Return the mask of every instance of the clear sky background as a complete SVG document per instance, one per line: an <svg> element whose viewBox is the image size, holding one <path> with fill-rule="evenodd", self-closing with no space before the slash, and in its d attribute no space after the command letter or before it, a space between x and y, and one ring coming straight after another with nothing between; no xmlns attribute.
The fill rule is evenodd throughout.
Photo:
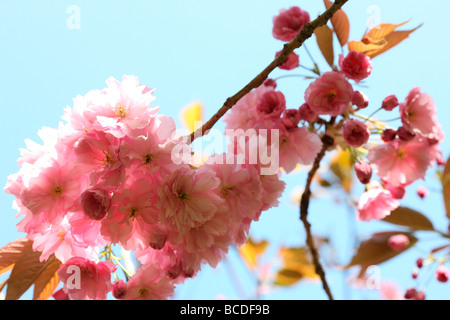
<svg viewBox="0 0 450 320"><path fill-rule="evenodd" d="M199 100L205 104L205 118L209 118L225 101L270 63L283 44L272 37L272 18L280 9L296 5L309 12L312 19L325 10L322 0L273 1L239 0L220 1L212 0L178 1L58 0L0 0L0 82L0 116L1 149L0 184L4 185L8 175L18 171L17 158L26 138L38 141L37 131L43 126L56 127L66 105L71 106L73 97L91 90L104 88L106 78L113 76L119 79L125 74L133 74L150 87L157 88L155 104L160 106L160 112L173 117L180 126L179 111L192 101ZM379 106L384 97L395 93L402 101L412 87L419 86L434 98L446 135L450 137L448 96L450 67L448 60L450 43L445 23L450 7L450 2L445 0L422 1L414 0L350 0L344 8L351 22L350 40L360 40L371 16L378 22L400 23L410 19L404 30L423 24L411 37L393 49L373 60L374 69L363 90L370 98L370 112ZM304 245L304 230L298 218L298 209L289 202L291 192L305 181L304 172L283 177L288 184L279 207L264 213L260 221L252 226L251 235L258 240L266 239L273 243L271 247ZM351 227L354 215L324 199L316 199L311 203L310 220L315 234L329 236L338 250L338 258L345 264L351 256ZM200 275L177 289L176 299L215 299L220 293L231 299L241 298L224 263L216 269L204 268ZM424 182L413 183L401 204L425 212L441 231L447 228L439 185L433 178L433 170L425 183L433 190L428 198L421 200L415 195L415 188ZM417 248L381 266L382 280L395 280L403 290L413 285L410 275L416 258L422 254ZM13 197L0 191L0 247L24 235L16 232L16 213L11 207ZM326 299L319 283L303 282L291 288L275 290L266 298L279 299ZM369 290L347 290L342 272L327 270L331 287L337 298L378 298L377 293ZM279 81L279 89L285 93L289 109L303 104L303 95L308 83L300 78L287 78ZM246 292L251 293L254 280L231 251L229 261ZM429 299L450 299L450 286L431 281L427 291ZM375 230L388 230L391 226L377 222L356 224L358 237L366 236ZM73 13L70 6L80 9L80 29L68 29L67 21ZM326 71L326 64L318 50L313 36L306 44L322 68ZM313 66L304 49L298 52L302 66ZM447 138L442 145L445 158L449 156L450 144ZM270 77L276 77L287 73L277 70ZM418 246L425 250L431 242ZM304 73L300 68L290 73ZM220 122L216 128L224 128Z"/></svg>

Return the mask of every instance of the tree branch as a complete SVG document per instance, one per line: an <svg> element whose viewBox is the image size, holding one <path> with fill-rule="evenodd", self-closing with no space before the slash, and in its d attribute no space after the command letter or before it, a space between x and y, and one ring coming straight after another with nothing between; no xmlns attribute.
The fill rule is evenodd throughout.
<svg viewBox="0 0 450 320"><path fill-rule="evenodd" d="M290 42L285 44L281 52L263 71L250 81L247 85L234 95L228 98L220 109L201 127L192 133L191 133L189 142L193 142L195 139L204 135L207 130L211 129L218 120L242 98L253 89L259 87L273 70L284 63L289 55L296 49L300 47L307 39L311 37L315 29L326 24L336 11L340 9L348 0L336 0L333 5L329 7L326 11L314 20L306 24L298 35Z"/></svg>
<svg viewBox="0 0 450 320"><path fill-rule="evenodd" d="M325 272L321 264L317 248L315 246L314 241L311 230L311 225L307 220L309 204L311 195L311 185L315 174L319 168L321 160L323 159L325 155L327 150L334 144L334 139L328 135L324 134L322 141L323 145L321 150L316 157L311 169L308 174L304 192L303 193L300 202L300 218L304 225L306 233L306 242L311 253L316 272L319 276L322 282L323 287L330 300L334 300L331 291L327 282ZM334 118L330 122L334 122Z"/></svg>

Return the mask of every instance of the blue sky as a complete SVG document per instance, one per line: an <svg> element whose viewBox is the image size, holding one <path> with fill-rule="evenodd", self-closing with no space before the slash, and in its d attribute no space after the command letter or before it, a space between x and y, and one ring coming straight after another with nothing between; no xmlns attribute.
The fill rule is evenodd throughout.
<svg viewBox="0 0 450 320"><path fill-rule="evenodd" d="M2 156L0 170L0 181L4 185L8 175L19 170L16 161L27 137L38 142L37 132L42 126L57 127L64 106L71 105L74 96L105 87L105 80L111 76L119 78L124 74L133 74L150 87L157 88L155 103L161 107L160 112L173 117L180 124L178 114L182 107L195 100L201 100L205 106L205 117L209 118L224 102L271 62L283 44L271 37L272 18L282 8L296 5L309 12L312 19L325 9L321 0L309 1L261 1L251 0L209 1L205 0L187 1L130 1L0 0L0 68L2 74L0 90L2 116L0 125ZM412 87L419 86L434 98L445 133L450 137L450 131L446 119L450 119L448 100L450 66L448 62L450 42L443 32L450 2L443 0L428 1L407 0L389 1L350 0L344 8L350 19L351 27L350 40L360 40L371 15L381 22L398 23L411 19L402 29L411 29L423 23L422 27L397 47L373 60L374 70L363 89L370 99L371 112L387 95L396 94L402 101ZM251 233L256 239L269 239L273 245L299 246L304 244L303 226L298 220L298 209L289 203L290 192L305 181L304 173L283 177L288 185L278 208L265 212L260 221L252 226ZM353 218L347 211L324 199L316 199L311 203L310 218L314 233L330 236L340 250L339 257L350 258L350 251L347 222ZM206 268L197 279L188 282L177 291L177 298L213 298L219 293L231 298L238 298L224 264L215 269ZM409 187L409 194L401 203L425 212L442 231L447 228L441 194L434 192L422 202L415 195L415 189L422 181ZM382 278L388 280L397 279L403 288L413 285L409 274L420 251L413 251L381 266ZM0 247L22 235L14 231L17 220L11 205L13 198L0 191L1 222L0 227ZM302 283L297 286L275 292L268 297L276 299L324 299L325 295L317 283ZM303 93L309 83L297 77L279 80L279 87L286 95L288 107L295 108L303 102ZM341 272L329 271L330 283L337 298L347 297ZM250 289L254 281L231 252L230 259L245 287ZM431 282L428 295L432 298L450 298L450 287ZM382 223L359 224L358 235L363 236L375 230L384 230L390 227ZM314 38L305 43L322 68L326 71L326 64L317 49ZM70 6L76 6L80 13L80 28L70 29L67 23L73 13ZM296 50L303 65L312 66L304 49ZM450 144L448 139L441 145L446 158L450 153ZM431 171L426 184L439 189ZM286 74L276 69L271 77ZM218 123L217 128L223 128L223 123ZM299 69L291 73L304 73Z"/></svg>

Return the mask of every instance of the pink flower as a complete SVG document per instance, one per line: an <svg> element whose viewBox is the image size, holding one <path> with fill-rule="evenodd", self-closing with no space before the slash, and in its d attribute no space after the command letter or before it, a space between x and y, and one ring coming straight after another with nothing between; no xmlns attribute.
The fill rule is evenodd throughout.
<svg viewBox="0 0 450 320"><path fill-rule="evenodd" d="M393 186L388 182L384 181L385 189L389 191L395 199L403 199L406 193L405 186L406 185Z"/></svg>
<svg viewBox="0 0 450 320"><path fill-rule="evenodd" d="M104 190L98 189L89 189L84 192L80 196L79 200L82 210L86 216L94 220L99 220L103 219L106 215L109 209L110 205L110 196L108 192Z"/></svg>
<svg viewBox="0 0 450 320"><path fill-rule="evenodd" d="M48 222L55 223L61 221L65 214L74 203L80 194L82 189L85 184L86 180L79 176L77 170L70 164L62 165L55 160L51 160L47 167L41 168L37 176L29 178L29 180L24 183L25 187L20 196L22 204L30 210L33 214L44 213Z"/></svg>
<svg viewBox="0 0 450 320"><path fill-rule="evenodd" d="M148 264L141 267L131 278L127 283L126 293L122 299L125 300L164 300L173 295L174 289L173 281L165 276L163 272L155 266Z"/></svg>
<svg viewBox="0 0 450 320"><path fill-rule="evenodd" d="M260 179L263 190L261 199L263 204L262 210L267 210L271 208L279 205L279 201L286 186L286 183L282 180L278 174L272 175L263 175Z"/></svg>
<svg viewBox="0 0 450 320"><path fill-rule="evenodd" d="M392 282L382 282L381 285L380 291L382 296L384 300L404 300L404 296L401 291L397 284Z"/></svg>
<svg viewBox="0 0 450 320"><path fill-rule="evenodd" d="M163 181L161 186L158 190L158 194L159 220L165 224L175 232L170 233L175 236L181 236L191 228L193 228L213 218L218 209L223 205L223 201L220 197L218 188L220 181L211 170L202 167L198 169L181 168L175 171Z"/></svg>
<svg viewBox="0 0 450 320"><path fill-rule="evenodd" d="M39 226L39 229L35 228L26 236L33 241L33 250L42 252L40 257L40 261L45 261L53 254L55 254L56 258L64 263L72 257L75 256L91 259L96 258L95 248L89 246L80 239L79 239L73 234L71 225L68 222L66 218L58 224L44 224Z"/></svg>
<svg viewBox="0 0 450 320"><path fill-rule="evenodd" d="M392 111L393 109L399 105L399 103L397 97L394 95L390 95L383 100L382 104L382 108L388 111Z"/></svg>
<svg viewBox="0 0 450 320"><path fill-rule="evenodd" d="M395 251L402 251L406 249L409 245L410 241L408 237L406 235L402 234L398 234L396 235L390 236L388 239L388 244L391 249Z"/></svg>
<svg viewBox="0 0 450 320"><path fill-rule="evenodd" d="M108 261L103 263L103 261L96 263L90 260L78 257L72 257L58 269L58 276L64 284L64 290L72 300L104 300L112 287L111 280L111 273L115 271L115 266Z"/></svg>
<svg viewBox="0 0 450 320"><path fill-rule="evenodd" d="M311 109L307 103L305 103L299 107L299 109L300 119L305 121L312 122L316 121L318 117L318 115L314 112Z"/></svg>
<svg viewBox="0 0 450 320"><path fill-rule="evenodd" d="M53 293L52 296L55 300L69 300L69 296L65 293L63 288L61 288Z"/></svg>
<svg viewBox="0 0 450 320"><path fill-rule="evenodd" d="M343 135L344 139L348 145L355 147L359 147L365 144L368 140L370 136L370 132L366 125L362 122L354 119L350 119L345 122L343 129Z"/></svg>
<svg viewBox="0 0 450 320"><path fill-rule="evenodd" d="M403 125L410 132L432 139L442 140L442 130L438 122L436 110L433 99L427 93L422 93L420 88L414 87L409 93L404 102L400 104L400 113Z"/></svg>
<svg viewBox="0 0 450 320"><path fill-rule="evenodd" d="M279 118L283 112L286 108L286 101L283 93L279 91L267 91L261 98L257 106L257 114L261 117L266 119L275 118Z"/></svg>
<svg viewBox="0 0 450 320"><path fill-rule="evenodd" d="M91 184L97 184L99 181L106 185L112 185L117 186L121 184L125 175L125 169L119 151L119 141L111 135L100 132L94 131L89 134L83 135L74 145L74 150L75 158L73 162L77 169L82 173L87 173L89 176Z"/></svg>
<svg viewBox="0 0 450 320"><path fill-rule="evenodd" d="M263 95L267 92L273 91L273 86L261 85L261 86L251 91L238 101L228 113L224 115L223 120L226 124L226 129L241 129L246 130L255 127L255 123L257 122L259 117L257 113L257 106L259 102Z"/></svg>
<svg viewBox="0 0 450 320"><path fill-rule="evenodd" d="M435 275L437 280L444 283L448 281L450 277L450 271L442 264L438 266Z"/></svg>
<svg viewBox="0 0 450 320"><path fill-rule="evenodd" d="M129 185L124 186L124 190L116 191L111 201L111 207L107 216L102 222L101 233L107 240L113 243L119 243L127 249L134 250L139 247L142 248L148 246L151 239L151 232L154 228L153 224L157 223L158 219L158 210L156 206L157 192L158 185L155 182L148 178L138 176L136 180L130 179Z"/></svg>
<svg viewBox="0 0 450 320"><path fill-rule="evenodd" d="M309 85L305 92L305 100L312 111L318 114L326 115L337 116L346 111L349 104L352 100L354 92L350 83L345 79L343 75L335 71L331 71L323 74Z"/></svg>
<svg viewBox="0 0 450 320"><path fill-rule="evenodd" d="M297 68L299 65L299 56L294 52L292 52L287 58L285 62L277 68L279 68L285 70L291 70ZM277 52L275 56L277 57L282 51L281 50Z"/></svg>
<svg viewBox="0 0 450 320"><path fill-rule="evenodd" d="M372 66L370 58L363 53L359 53L353 50L351 50L345 58L342 54L339 57L339 65L342 71L348 79L352 79L358 82L366 78L371 74L372 70Z"/></svg>
<svg viewBox="0 0 450 320"><path fill-rule="evenodd" d="M359 91L355 91L353 96L352 99L352 104L357 106L359 108L357 109L362 109L368 107L369 103L369 99L363 92Z"/></svg>
<svg viewBox="0 0 450 320"><path fill-rule="evenodd" d="M114 298L118 299L122 299L126 294L127 284L121 279L118 280L113 282L112 287L112 293Z"/></svg>
<svg viewBox="0 0 450 320"><path fill-rule="evenodd" d="M227 155L216 155L207 160L207 164L211 163L208 167L215 172L216 176L220 180L219 189L226 206L229 218L234 220L237 224L241 223L244 216L254 220L261 213L262 189L259 172L253 166L249 166L237 163L237 157L231 164L230 158L226 159Z"/></svg>
<svg viewBox="0 0 450 320"><path fill-rule="evenodd" d="M372 175L372 168L370 164L366 161L360 161L355 163L355 166L354 164L356 174L359 180L362 184L367 184L370 182Z"/></svg>
<svg viewBox="0 0 450 320"><path fill-rule="evenodd" d="M287 9L281 9L279 15L273 18L273 28L272 33L275 38L284 42L288 42L294 39L304 26L304 25L310 21L310 17L308 12L304 11L298 7L294 6Z"/></svg>
<svg viewBox="0 0 450 320"><path fill-rule="evenodd" d="M283 125L288 129L291 129L297 127L301 119L300 118L300 113L298 109L286 109L283 114L282 121Z"/></svg>
<svg viewBox="0 0 450 320"><path fill-rule="evenodd" d="M389 142L395 139L396 135L397 135L397 131L393 129L386 129L382 132L381 139L385 142Z"/></svg>
<svg viewBox="0 0 450 320"><path fill-rule="evenodd" d="M427 169L431 162L430 159L428 143L422 139L417 137L407 142L396 139L384 144L380 145L370 150L367 157L370 162L376 165L376 171L378 176L384 181L386 181L394 187L402 185L407 185L418 179L424 179Z"/></svg>
<svg viewBox="0 0 450 320"><path fill-rule="evenodd" d="M395 210L400 204L397 200L393 198L391 193L383 188L378 182L372 181L369 186L369 188L366 192L361 195L358 202L357 211L356 215L358 220L363 221L368 221L373 219L380 220L391 214L391 211Z"/></svg>
<svg viewBox="0 0 450 320"><path fill-rule="evenodd" d="M417 189L417 195L422 199L428 196L429 195L429 191L423 186L419 186Z"/></svg>
<svg viewBox="0 0 450 320"><path fill-rule="evenodd" d="M312 164L317 155L320 151L322 147L322 142L320 138L316 133L308 131L307 127L297 127L289 130L281 128L280 133L279 156L280 166L288 173L295 169L295 168L298 163L306 165Z"/></svg>

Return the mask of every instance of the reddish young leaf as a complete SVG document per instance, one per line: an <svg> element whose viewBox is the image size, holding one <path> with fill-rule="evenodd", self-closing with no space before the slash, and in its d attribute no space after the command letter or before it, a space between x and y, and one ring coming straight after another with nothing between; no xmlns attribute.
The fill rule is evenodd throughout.
<svg viewBox="0 0 450 320"><path fill-rule="evenodd" d="M383 39L397 28L407 23L409 21L405 21L405 22L399 24L395 24L383 23L378 25L374 27L363 37L362 42L367 43L374 43L379 41Z"/></svg>
<svg viewBox="0 0 450 320"><path fill-rule="evenodd" d="M32 241L26 238L22 238L11 242L0 249L0 274L1 274L11 269L16 261L23 255L23 253L31 249L32 247Z"/></svg>
<svg viewBox="0 0 450 320"><path fill-rule="evenodd" d="M383 219L383 221L397 225L409 227L415 230L433 231L434 227L432 223L426 216L419 212L409 208L405 207L400 207L395 210L391 212L391 214Z"/></svg>
<svg viewBox="0 0 450 320"><path fill-rule="evenodd" d="M319 48L330 67L333 67L334 63L333 39L333 33L331 29L326 25L323 25L323 26L316 29L314 31Z"/></svg>
<svg viewBox="0 0 450 320"><path fill-rule="evenodd" d="M46 300L52 295L54 291L57 287L60 281L58 276L57 271L61 264L59 260L55 258L47 267L38 278L34 283L34 287L33 300Z"/></svg>
<svg viewBox="0 0 450 320"><path fill-rule="evenodd" d="M385 232L381 233L373 234L371 238L367 240L362 242L355 255L352 260L346 267L347 268L358 265L365 267L380 264L388 260L393 258L403 252L407 250L415 244L418 240L412 233L402 232L395 232ZM409 247L402 251L396 251L391 248L388 244L388 240L391 235L403 234L409 237L410 242Z"/></svg>
<svg viewBox="0 0 450 320"><path fill-rule="evenodd" d="M39 258L42 253L31 249L23 254L16 262L11 272L7 287L6 300L17 300L30 288L43 273L47 267L51 265L55 259L54 255L50 256L47 261L40 262Z"/></svg>
<svg viewBox="0 0 450 320"><path fill-rule="evenodd" d="M348 41L350 29L350 25L349 20L345 12L341 9L339 9L333 16L330 20L333 26L334 31L336 34L342 48ZM334 3L329 0L324 0L324 3L327 10L328 8Z"/></svg>
<svg viewBox="0 0 450 320"><path fill-rule="evenodd" d="M404 40L408 38L411 33L415 31L423 25L419 25L419 26L411 30L401 31L395 31L389 34L385 37L385 39L387 43L386 45L375 52L367 54L370 58L373 58L385 52L393 47L397 45Z"/></svg>

